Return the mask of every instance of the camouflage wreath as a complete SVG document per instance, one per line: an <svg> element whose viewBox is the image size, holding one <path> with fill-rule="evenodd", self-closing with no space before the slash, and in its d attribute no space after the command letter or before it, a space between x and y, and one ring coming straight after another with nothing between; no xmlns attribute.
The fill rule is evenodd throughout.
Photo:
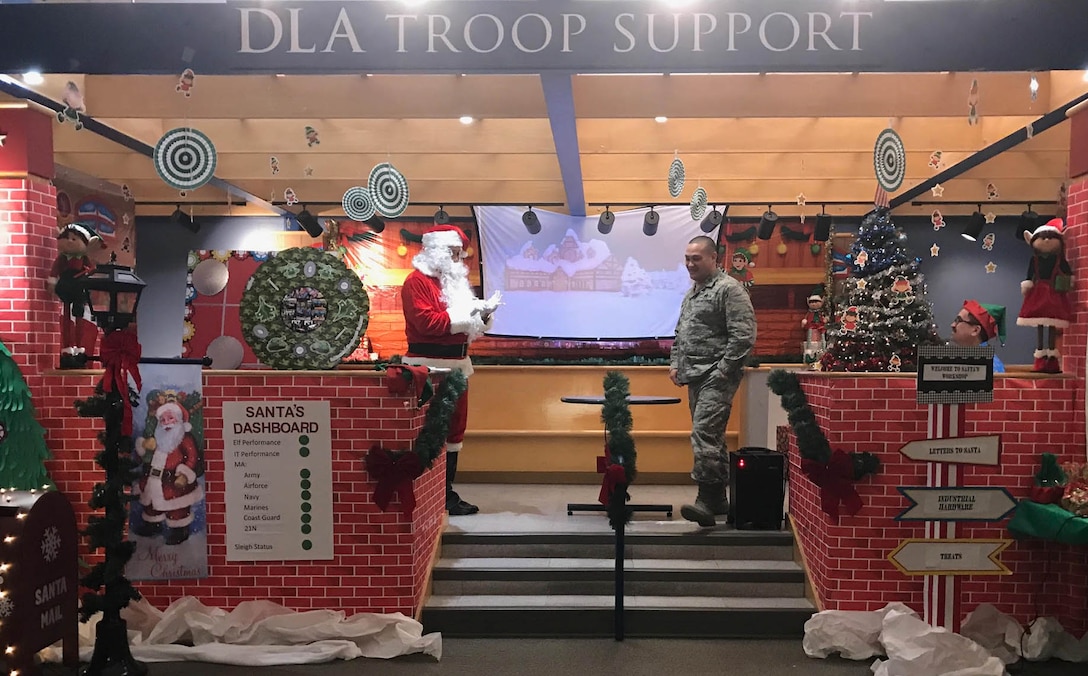
<svg viewBox="0 0 1088 676"><path fill-rule="evenodd" d="M358 276L333 255L313 248L292 248L278 253L260 266L247 283L241 302L241 317L243 336L261 362L276 369L308 370L333 368L357 347L367 325L370 306L369 298Z"/></svg>

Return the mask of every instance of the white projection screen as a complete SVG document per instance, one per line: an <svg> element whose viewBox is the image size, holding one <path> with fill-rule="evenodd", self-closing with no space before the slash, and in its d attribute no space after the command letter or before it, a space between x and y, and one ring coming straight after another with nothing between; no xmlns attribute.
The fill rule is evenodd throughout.
<svg viewBox="0 0 1088 676"><path fill-rule="evenodd" d="M616 212L613 228L606 236L597 231L598 216L576 217L535 209L542 229L537 235L530 235L522 221L523 207L490 206L474 208L479 226L484 297L499 289L503 304L496 313L489 335L594 340L673 337L680 304L691 283L683 263L684 250L691 238L704 234L686 206L672 206L655 209L661 218L655 236L643 234L644 209Z"/></svg>

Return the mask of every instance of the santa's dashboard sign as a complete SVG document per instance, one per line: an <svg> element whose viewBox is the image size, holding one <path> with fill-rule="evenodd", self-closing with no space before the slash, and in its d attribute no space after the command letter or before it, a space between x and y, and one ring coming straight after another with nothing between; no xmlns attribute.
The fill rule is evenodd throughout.
<svg viewBox="0 0 1088 676"><path fill-rule="evenodd" d="M992 347L920 346L918 350L917 385L916 402L926 404L947 404L988 403L993 401L993 361L994 351Z"/></svg>
<svg viewBox="0 0 1088 676"><path fill-rule="evenodd" d="M226 402L223 409L224 427L227 561L286 560L325 560L333 558L331 433L329 401L267 402Z"/></svg>

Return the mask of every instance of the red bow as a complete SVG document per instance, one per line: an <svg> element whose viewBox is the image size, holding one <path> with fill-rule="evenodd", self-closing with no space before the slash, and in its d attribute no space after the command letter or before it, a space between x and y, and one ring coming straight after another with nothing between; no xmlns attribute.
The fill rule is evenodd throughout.
<svg viewBox="0 0 1088 676"><path fill-rule="evenodd" d="M399 498L402 512L408 516L412 515L416 503L412 481L423 473L423 467L419 456L413 452L391 452L375 443L365 457L365 466L376 483L374 494L374 502L383 511L387 511L394 494Z"/></svg>
<svg viewBox="0 0 1088 676"><path fill-rule="evenodd" d="M846 514L853 517L864 505L853 484L853 461L849 454L841 450L835 450L827 463L805 459L801 460L802 472L820 488L821 507L824 512L834 519L838 519L841 503Z"/></svg>
<svg viewBox="0 0 1088 676"><path fill-rule="evenodd" d="M131 435L133 431L133 418L129 395L128 378L130 374L138 391L143 386L138 367L142 349L135 331L109 331L104 337L101 344L101 355L100 359L105 371L101 382L104 393L119 392L123 405L122 435Z"/></svg>
<svg viewBox="0 0 1088 676"><path fill-rule="evenodd" d="M612 495L618 486L627 485L627 479L626 472L622 464L613 464L608 456L598 457L598 472L603 473L602 486L599 495L599 502L603 505L608 505Z"/></svg>

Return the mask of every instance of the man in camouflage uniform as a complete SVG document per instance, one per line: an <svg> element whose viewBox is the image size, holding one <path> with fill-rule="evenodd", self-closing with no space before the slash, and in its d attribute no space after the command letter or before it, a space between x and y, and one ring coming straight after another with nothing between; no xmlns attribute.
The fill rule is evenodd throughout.
<svg viewBox="0 0 1088 676"><path fill-rule="evenodd" d="M705 527L716 525L714 516L728 513L725 485L728 481L729 467L725 451L725 433L733 398L741 382L743 367L755 342L756 318L749 296L743 285L720 269L717 263L717 246L710 237L700 236L691 240L685 251L685 265L694 284L683 300L670 357L669 379L677 386L687 386L692 423L691 441L694 455L692 478L698 483L698 496L694 505L682 505L681 512L684 518Z"/></svg>

